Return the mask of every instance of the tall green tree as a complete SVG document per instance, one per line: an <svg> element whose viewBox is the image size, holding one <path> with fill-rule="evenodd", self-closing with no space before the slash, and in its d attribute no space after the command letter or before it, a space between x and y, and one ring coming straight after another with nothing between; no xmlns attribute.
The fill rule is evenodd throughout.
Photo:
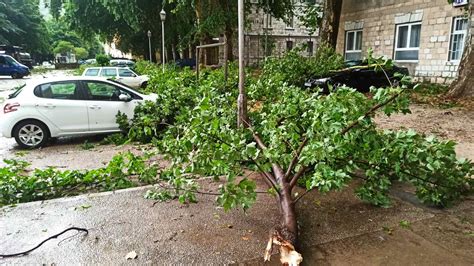
<svg viewBox="0 0 474 266"><path fill-rule="evenodd" d="M152 31L152 46L161 47L161 22L159 13L163 8L167 14L165 26L167 50L182 50L199 43L206 43L215 37L226 35L229 47L228 51L231 52L237 20L237 2L224 0L170 0L164 3L160 0L131 0L118 2L103 0L71 0L66 8L67 17L72 26L86 34L92 32L98 33L105 39L117 43L122 50L130 50L135 53L148 55L148 47L147 30ZM288 19L293 13L293 4L291 0L274 0L272 5L257 4L258 8L268 10L275 18Z"/></svg>
<svg viewBox="0 0 474 266"><path fill-rule="evenodd" d="M48 35L44 20L39 11L39 4L38 0L0 0L0 42L5 44L16 45L20 45L33 54L37 54L48 53Z"/></svg>

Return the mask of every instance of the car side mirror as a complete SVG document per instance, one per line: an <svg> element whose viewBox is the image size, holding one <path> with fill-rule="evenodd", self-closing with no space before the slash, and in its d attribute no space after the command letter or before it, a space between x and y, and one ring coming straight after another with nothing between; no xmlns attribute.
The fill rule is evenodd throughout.
<svg viewBox="0 0 474 266"><path fill-rule="evenodd" d="M129 102L133 99L132 98L130 95L123 94L121 94L120 93L119 98L120 101Z"/></svg>

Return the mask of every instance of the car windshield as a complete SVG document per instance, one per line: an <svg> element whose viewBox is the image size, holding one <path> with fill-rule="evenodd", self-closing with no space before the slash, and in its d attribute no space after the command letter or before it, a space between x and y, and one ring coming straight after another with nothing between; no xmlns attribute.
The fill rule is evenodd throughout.
<svg viewBox="0 0 474 266"><path fill-rule="evenodd" d="M12 99L17 97L21 92L22 90L26 85L27 84L24 84L22 85L13 89L16 91L12 93L13 94L8 95L8 99Z"/></svg>
<svg viewBox="0 0 474 266"><path fill-rule="evenodd" d="M139 94L143 94L141 95L145 94L146 95L147 93L140 92L125 84L116 80L112 79L106 79L109 81L113 83L118 84L125 87L129 90L133 92Z"/></svg>

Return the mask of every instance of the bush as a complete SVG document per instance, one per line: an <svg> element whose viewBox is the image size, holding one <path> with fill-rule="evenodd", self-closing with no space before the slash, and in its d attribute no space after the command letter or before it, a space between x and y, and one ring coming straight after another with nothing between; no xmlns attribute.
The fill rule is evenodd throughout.
<svg viewBox="0 0 474 266"><path fill-rule="evenodd" d="M97 54L96 57L96 61L99 66L108 66L110 61L110 59L108 55L102 54Z"/></svg>
<svg viewBox="0 0 474 266"><path fill-rule="evenodd" d="M138 73L142 75L151 75L158 71L158 65L146 60L141 60L137 61L134 67L134 70Z"/></svg>
<svg viewBox="0 0 474 266"><path fill-rule="evenodd" d="M262 79L278 79L286 82L291 85L301 87L307 79L315 77L321 77L326 75L335 70L341 69L344 65L343 57L328 46L323 45L318 49L313 57L306 57L300 54L302 50L298 49L294 49L287 53L281 58L268 58L264 65L263 70Z"/></svg>

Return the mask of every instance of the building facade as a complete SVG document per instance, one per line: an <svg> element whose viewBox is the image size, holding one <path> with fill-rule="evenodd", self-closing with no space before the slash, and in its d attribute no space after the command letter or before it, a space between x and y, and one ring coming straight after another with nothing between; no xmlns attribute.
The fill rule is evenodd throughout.
<svg viewBox="0 0 474 266"><path fill-rule="evenodd" d="M245 53L247 65L258 65L263 61L266 56L279 56L296 47L304 47L308 56L312 54L314 50L317 46L318 32L312 33L305 28L299 20L299 16L303 14L307 5L313 5L320 4L321 0L294 0L295 7L294 11L295 15L286 22L280 19L275 19L269 14L260 9L253 7L247 16L248 26L245 32ZM267 1L270 6L273 0L248 0L255 5L259 1Z"/></svg>
<svg viewBox="0 0 474 266"><path fill-rule="evenodd" d="M343 3L338 34L337 51L345 56L345 60L359 60L365 56L368 48L372 48L375 55L385 56L394 60L396 64L408 67L410 74L419 80L440 83L450 83L457 77L458 67L464 49L465 41L468 36L468 30L473 27L472 19L466 16L465 8L468 4L468 0L455 0L453 4L448 4L447 0L372 0L368 1L352 0L344 0Z"/></svg>

